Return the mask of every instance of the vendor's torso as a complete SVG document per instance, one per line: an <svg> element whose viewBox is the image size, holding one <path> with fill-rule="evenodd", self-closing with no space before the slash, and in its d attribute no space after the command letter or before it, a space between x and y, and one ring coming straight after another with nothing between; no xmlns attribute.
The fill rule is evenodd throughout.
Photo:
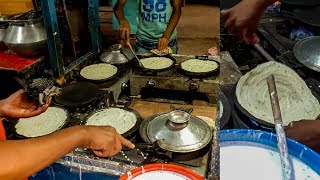
<svg viewBox="0 0 320 180"><path fill-rule="evenodd" d="M138 25L137 36L138 40L142 40L147 41L154 43L157 43L159 38L161 38L166 29L171 17L173 9L172 5L171 0L137 0L138 6ZM177 34L176 29L175 29L172 34L170 38L170 40L176 38Z"/></svg>

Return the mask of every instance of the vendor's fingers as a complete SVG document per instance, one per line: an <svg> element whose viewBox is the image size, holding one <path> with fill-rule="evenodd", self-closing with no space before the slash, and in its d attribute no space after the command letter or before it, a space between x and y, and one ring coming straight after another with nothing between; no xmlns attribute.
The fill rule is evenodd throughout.
<svg viewBox="0 0 320 180"><path fill-rule="evenodd" d="M122 136L119 134L118 133L118 137L122 145L123 145L129 148L133 149L135 146L132 142L126 139Z"/></svg>
<svg viewBox="0 0 320 180"><path fill-rule="evenodd" d="M125 39L126 35L124 34L126 33L125 29L121 28L120 33L120 37L121 39Z"/></svg>
<svg viewBox="0 0 320 180"><path fill-rule="evenodd" d="M220 17L220 19L224 22L228 19L230 15L230 11L228 10L221 10Z"/></svg>
<svg viewBox="0 0 320 180"><path fill-rule="evenodd" d="M125 38L126 38L126 42L129 43L130 43L130 30L128 29L126 29Z"/></svg>
<svg viewBox="0 0 320 180"><path fill-rule="evenodd" d="M235 26L234 28L235 24L235 19L231 18L228 18L225 23L226 24L224 24L226 28L227 28L229 32L234 33L235 33Z"/></svg>

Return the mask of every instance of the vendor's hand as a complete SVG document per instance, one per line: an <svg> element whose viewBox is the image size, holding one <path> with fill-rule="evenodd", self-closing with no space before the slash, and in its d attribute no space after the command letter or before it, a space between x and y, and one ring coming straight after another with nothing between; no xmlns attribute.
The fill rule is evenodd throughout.
<svg viewBox="0 0 320 180"><path fill-rule="evenodd" d="M37 102L34 101L27 98L23 90L19 90L7 98L3 100L0 101L0 115L5 117L12 118L25 118L35 116L40 114L45 111L46 111L50 104L51 98L49 98L46 104L37 108Z"/></svg>
<svg viewBox="0 0 320 180"><path fill-rule="evenodd" d="M125 21L120 22L120 25L118 29L119 36L121 39L126 41L125 44L131 43L130 42L130 25L128 21L127 20L123 20Z"/></svg>
<svg viewBox="0 0 320 180"><path fill-rule="evenodd" d="M286 134L287 137L295 140L310 147L311 148L319 152L320 152L320 119L318 120L302 120L290 123L286 128L285 130Z"/></svg>
<svg viewBox="0 0 320 180"><path fill-rule="evenodd" d="M117 132L113 127L109 126L88 126L84 127L86 128L88 135L88 142L85 146L85 148L87 148L91 149L96 156L103 157L110 157L115 155L122 149L122 145L126 146L129 148L133 148L135 147L133 143L123 137L119 134Z"/></svg>
<svg viewBox="0 0 320 180"><path fill-rule="evenodd" d="M159 39L158 42L158 50L163 51L167 50L168 48L169 41L168 38L163 37Z"/></svg>
<svg viewBox="0 0 320 180"><path fill-rule="evenodd" d="M221 20L224 21L225 26L230 32L235 34L243 41L248 44L255 44L259 42L260 40L256 34L255 34L257 26L264 12L265 8L260 2L253 0L243 0L237 5L231 8L232 9L224 10L221 14Z"/></svg>

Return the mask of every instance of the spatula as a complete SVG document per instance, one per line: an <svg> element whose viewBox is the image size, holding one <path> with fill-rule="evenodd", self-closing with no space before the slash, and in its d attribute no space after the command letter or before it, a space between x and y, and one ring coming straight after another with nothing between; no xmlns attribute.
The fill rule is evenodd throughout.
<svg viewBox="0 0 320 180"><path fill-rule="evenodd" d="M130 43L131 42L127 42L127 44L134 55L138 62L140 66L144 68L143 64L141 63L139 58L137 56Z"/></svg>

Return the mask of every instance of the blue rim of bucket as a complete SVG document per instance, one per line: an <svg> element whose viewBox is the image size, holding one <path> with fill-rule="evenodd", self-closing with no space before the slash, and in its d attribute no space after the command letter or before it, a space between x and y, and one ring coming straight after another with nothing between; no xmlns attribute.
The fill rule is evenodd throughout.
<svg viewBox="0 0 320 180"><path fill-rule="evenodd" d="M221 130L220 133L220 143L227 142L251 142L260 144L265 145L273 149L273 148L277 148L277 136L272 133L264 131L259 130L241 129L234 129L230 130ZM320 175L320 154L319 154L308 147L300 143L289 138L287 138L287 142L289 154L294 157L298 159L302 162L308 166L313 170Z"/></svg>

